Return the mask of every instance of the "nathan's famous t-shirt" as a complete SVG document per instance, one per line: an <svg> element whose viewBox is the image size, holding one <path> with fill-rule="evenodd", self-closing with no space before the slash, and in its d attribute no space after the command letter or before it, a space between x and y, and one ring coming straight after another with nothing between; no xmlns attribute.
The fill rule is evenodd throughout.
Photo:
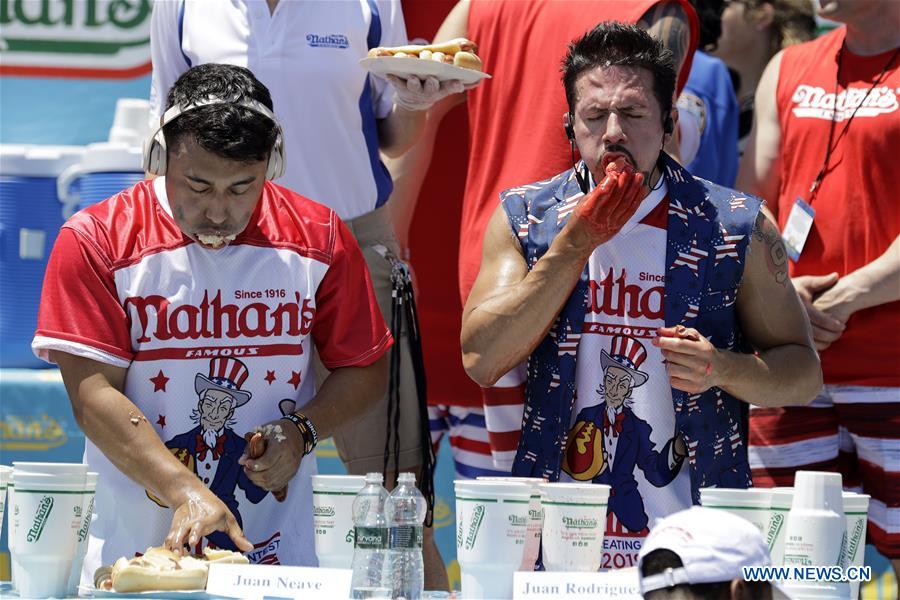
<svg viewBox="0 0 900 600"><path fill-rule="evenodd" d="M310 360L314 345L326 367L365 366L380 358L392 341L375 300L364 259L352 235L332 210L268 182L249 225L227 248L207 250L183 235L171 216L163 177L151 182L143 182L72 217L61 230L49 262L33 349L45 360L52 349L128 369L123 393L138 407L170 451L228 506L255 549L246 554L253 563L315 565L310 477L316 472L314 455L304 458L282 504L248 479L238 461L246 445L244 434L307 403L315 392ZM99 473L94 516L82 578L89 582L96 568L164 543L174 511L119 471L110 459L87 439L85 456L90 469ZM215 532L199 544L235 549L225 533ZM134 447L128 451L139 456L143 448Z"/></svg>
<svg viewBox="0 0 900 600"><path fill-rule="evenodd" d="M601 568L637 567L637 555L654 519L691 506L689 467L682 453L675 453L675 417L671 389L661 351L650 343L658 327L663 326L667 201L666 185L646 196L634 215L613 239L597 247L589 259L589 299L578 351L575 404L560 479L611 485Z"/></svg>

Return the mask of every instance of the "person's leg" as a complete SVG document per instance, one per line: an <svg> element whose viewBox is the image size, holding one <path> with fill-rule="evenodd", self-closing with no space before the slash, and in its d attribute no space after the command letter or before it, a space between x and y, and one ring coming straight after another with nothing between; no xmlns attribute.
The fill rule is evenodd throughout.
<svg viewBox="0 0 900 600"><path fill-rule="evenodd" d="M840 424L848 430L855 446L863 492L871 496L868 515L867 542L872 544L890 560L898 580L900 582L900 440L897 433L900 429L900 389L895 388L859 387L840 386L834 388L833 394Z"/></svg>
<svg viewBox="0 0 900 600"><path fill-rule="evenodd" d="M755 487L793 486L795 471L800 470L831 471L840 472L839 441L837 417L830 399L823 393L811 405L802 407L766 408L750 408L749 457Z"/></svg>

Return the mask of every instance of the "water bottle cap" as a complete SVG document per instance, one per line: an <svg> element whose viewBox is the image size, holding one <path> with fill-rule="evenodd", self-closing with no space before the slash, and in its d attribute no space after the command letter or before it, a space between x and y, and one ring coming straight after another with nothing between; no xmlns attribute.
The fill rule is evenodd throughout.
<svg viewBox="0 0 900 600"><path fill-rule="evenodd" d="M383 474L379 472L371 472L366 474L365 479L367 484L371 483L375 483L382 484L383 482Z"/></svg>
<svg viewBox="0 0 900 600"><path fill-rule="evenodd" d="M398 483L408 483L415 484L416 479L414 473L410 472L400 472L398 478Z"/></svg>

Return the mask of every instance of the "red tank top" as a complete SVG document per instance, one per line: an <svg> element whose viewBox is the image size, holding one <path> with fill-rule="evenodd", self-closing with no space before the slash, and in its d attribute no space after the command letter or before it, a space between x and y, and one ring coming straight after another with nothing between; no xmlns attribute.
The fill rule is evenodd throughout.
<svg viewBox="0 0 900 600"><path fill-rule="evenodd" d="M791 263L791 275L821 275L837 271L841 277L879 258L900 233L900 205L897 201L895 160L900 144L900 57L895 56L880 83L870 92L847 129L847 121L894 54L894 50L874 56L857 56L843 48L838 86L836 123L829 168L815 195L811 197L808 190L823 165L835 98L838 55L843 44L845 31L842 27L816 40L788 48L782 57L776 100L781 122L781 174L779 196L773 207L782 230L797 196L810 201L815 212L813 226L798 263ZM835 384L900 387L900 302L892 302L853 314L841 338L821 354L825 383Z"/></svg>
<svg viewBox="0 0 900 600"><path fill-rule="evenodd" d="M570 43L600 22L610 20L635 23L660 0L546 0L518 1L472 0L468 16L468 37L478 43L485 70L494 77L469 93L470 154L461 225L460 262L460 293L464 303L480 268L483 236L489 218L498 204L500 191L514 186L540 180L571 168L570 147L562 126L563 116L567 109L560 67ZM691 40L689 55L679 75L678 90L682 88L690 71L691 60L698 41L699 26L696 15L687 0L672 0L680 3L691 20Z"/></svg>

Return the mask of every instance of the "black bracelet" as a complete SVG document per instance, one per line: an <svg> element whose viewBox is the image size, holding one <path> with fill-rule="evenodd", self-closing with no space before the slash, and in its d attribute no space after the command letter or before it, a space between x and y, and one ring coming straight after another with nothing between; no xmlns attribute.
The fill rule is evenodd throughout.
<svg viewBox="0 0 900 600"><path fill-rule="evenodd" d="M282 416L282 418L290 421L298 428L304 441L304 456L311 453L317 444L318 440L318 436L314 426L307 416L302 413L296 412Z"/></svg>

